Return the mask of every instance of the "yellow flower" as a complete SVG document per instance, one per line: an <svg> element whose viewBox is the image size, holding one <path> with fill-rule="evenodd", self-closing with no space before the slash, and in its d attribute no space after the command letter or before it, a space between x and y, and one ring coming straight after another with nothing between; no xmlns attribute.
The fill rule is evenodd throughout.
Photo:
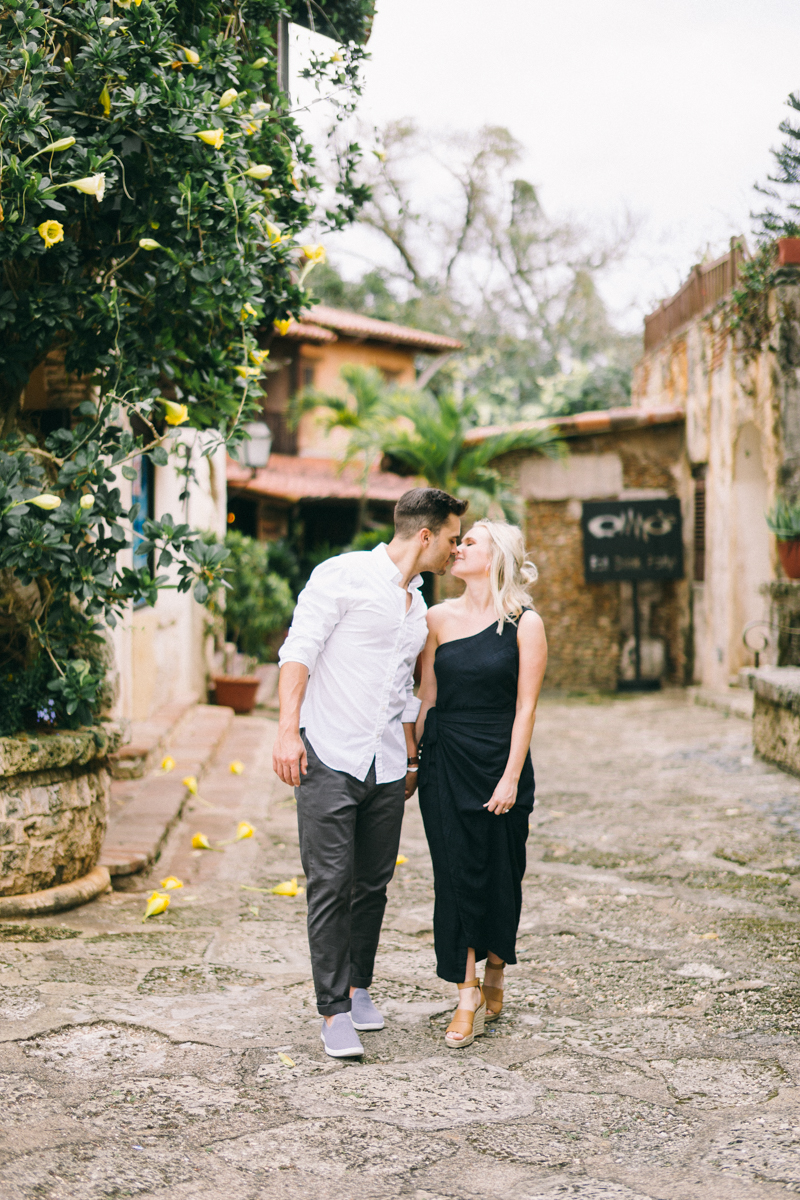
<svg viewBox="0 0 800 1200"><path fill-rule="evenodd" d="M105 84L99 96L99 101L103 108L106 117L110 116L111 104L111 99L107 84Z"/></svg>
<svg viewBox="0 0 800 1200"><path fill-rule="evenodd" d="M180 404L161 397L160 402L164 405L165 411L165 420L169 425L176 426L185 422L188 418L188 406L184 404Z"/></svg>
<svg viewBox="0 0 800 1200"><path fill-rule="evenodd" d="M145 915L142 920L145 921L150 917L164 912L168 907L170 903L170 897L154 891L148 899Z"/></svg>
<svg viewBox="0 0 800 1200"><path fill-rule="evenodd" d="M278 245L282 240L282 236L280 228L270 221L266 221L265 226L266 232L269 239L269 244L272 246Z"/></svg>
<svg viewBox="0 0 800 1200"><path fill-rule="evenodd" d="M89 494L85 494L80 497L79 505L82 510L87 511L94 505L95 499L93 495Z"/></svg>
<svg viewBox="0 0 800 1200"><path fill-rule="evenodd" d="M298 893L297 878L293 877L291 880L282 882L270 889L271 893L283 896L296 896Z"/></svg>
<svg viewBox="0 0 800 1200"><path fill-rule="evenodd" d="M198 65L200 61L200 57L198 53L184 46L180 46L180 48L183 52L188 62L192 65Z"/></svg>
<svg viewBox="0 0 800 1200"><path fill-rule="evenodd" d="M307 261L314 264L322 263L326 262L326 251L321 243L316 245L303 245L301 248Z"/></svg>
<svg viewBox="0 0 800 1200"><path fill-rule="evenodd" d="M261 57L254 61L252 65L254 69L261 69L266 66L269 60L267 57Z"/></svg>
<svg viewBox="0 0 800 1200"><path fill-rule="evenodd" d="M252 166L242 174L260 181L269 178L273 173L273 168L265 164L257 164Z"/></svg>
<svg viewBox="0 0 800 1200"><path fill-rule="evenodd" d="M73 186L78 190L85 194L95 196L98 201L102 201L105 193L105 173L99 173L94 175L69 182L69 186Z"/></svg>
<svg viewBox="0 0 800 1200"><path fill-rule="evenodd" d="M26 504L31 504L44 510L49 511L57 509L62 503L61 499L55 495L44 493L37 497L25 501Z"/></svg>
<svg viewBox="0 0 800 1200"><path fill-rule="evenodd" d="M160 886L167 890L175 890L183 887L183 882L174 876L169 876L161 881Z"/></svg>
<svg viewBox="0 0 800 1200"><path fill-rule="evenodd" d="M271 107L268 102L260 101L253 104L248 114L252 118L257 119L262 118L269 112Z"/></svg>
<svg viewBox="0 0 800 1200"><path fill-rule="evenodd" d="M241 308L241 320L245 320L249 316L256 317L257 313L254 307L248 302Z"/></svg>
<svg viewBox="0 0 800 1200"><path fill-rule="evenodd" d="M196 135L207 144L216 149L220 149L224 140L224 131L221 129L207 129L209 130L198 131Z"/></svg>
<svg viewBox="0 0 800 1200"><path fill-rule="evenodd" d="M233 760L229 765L230 774L239 775L243 773L245 768L243 763L239 760Z"/></svg>
<svg viewBox="0 0 800 1200"><path fill-rule="evenodd" d="M338 51L328 60L332 63L338 63L343 61L343 57Z"/></svg>
<svg viewBox="0 0 800 1200"><path fill-rule="evenodd" d="M400 865L404 864L408 861L407 857L399 854L396 860L396 865Z"/></svg>
<svg viewBox="0 0 800 1200"><path fill-rule="evenodd" d="M260 368L237 365L234 369L239 376L244 379L260 377L262 373Z"/></svg>
<svg viewBox="0 0 800 1200"><path fill-rule="evenodd" d="M191 843L192 847L196 849L204 849L211 850L212 848L206 836L201 833L196 833L193 837Z"/></svg>
<svg viewBox="0 0 800 1200"><path fill-rule="evenodd" d="M172 771L176 765L174 758L172 756L168 755L161 760L161 770L167 773Z"/></svg>
<svg viewBox="0 0 800 1200"><path fill-rule="evenodd" d="M244 128L247 135L251 135L254 133L259 131L261 127L261 121L255 123L251 122L247 123Z"/></svg>
<svg viewBox="0 0 800 1200"><path fill-rule="evenodd" d="M196 777L192 776L187 776L182 781L182 783L192 795L198 795L198 785Z"/></svg>
<svg viewBox="0 0 800 1200"><path fill-rule="evenodd" d="M150 251L163 248L156 240L148 237L139 238L139 247L145 250Z"/></svg>
<svg viewBox="0 0 800 1200"><path fill-rule="evenodd" d="M381 150L373 150L374 155L381 163L385 163L387 158L385 151Z"/></svg>
<svg viewBox="0 0 800 1200"><path fill-rule="evenodd" d="M281 336L285 336L293 322L292 316L285 319L275 320L273 323L274 328Z"/></svg>
<svg viewBox="0 0 800 1200"><path fill-rule="evenodd" d="M250 358L260 367L269 356L269 350L250 350Z"/></svg>
<svg viewBox="0 0 800 1200"><path fill-rule="evenodd" d="M251 838L255 832L253 828L248 822L240 822L237 827L236 841Z"/></svg>
<svg viewBox="0 0 800 1200"><path fill-rule="evenodd" d="M46 221L39 225L37 231L44 241L47 249L62 241L64 237L64 229L60 222L51 219Z"/></svg>
<svg viewBox="0 0 800 1200"><path fill-rule="evenodd" d="M218 107L221 109L228 107L233 104L238 97L238 93L236 89L230 88L223 93L219 101Z"/></svg>

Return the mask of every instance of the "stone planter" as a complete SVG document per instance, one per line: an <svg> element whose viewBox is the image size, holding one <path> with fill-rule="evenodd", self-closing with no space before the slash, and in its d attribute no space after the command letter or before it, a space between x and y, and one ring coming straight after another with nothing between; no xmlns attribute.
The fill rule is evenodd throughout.
<svg viewBox="0 0 800 1200"><path fill-rule="evenodd" d="M106 725L86 730L0 738L0 898L36 893L83 879L95 868L105 833L108 815L110 778L106 758L121 742L121 731L115 726ZM79 897L80 889L71 889Z"/></svg>

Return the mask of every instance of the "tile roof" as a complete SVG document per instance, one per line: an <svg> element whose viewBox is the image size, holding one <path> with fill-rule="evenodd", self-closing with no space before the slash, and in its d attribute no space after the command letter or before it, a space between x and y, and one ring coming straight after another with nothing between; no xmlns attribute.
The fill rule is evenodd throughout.
<svg viewBox="0 0 800 1200"><path fill-rule="evenodd" d="M469 444L478 444L490 437L516 431L522 431L552 426L565 438L648 427L657 425L684 423L686 413L680 408L647 410L622 407L608 410L582 412L572 415L504 425L478 427L466 434L465 441Z"/></svg>
<svg viewBox="0 0 800 1200"><path fill-rule="evenodd" d="M250 469L229 458L227 462L227 487L247 494L285 500L294 503L301 500L348 499L360 499L362 492L360 473L356 467L349 465L343 468L340 461L334 459L272 454L267 466L252 473ZM374 469L368 478L367 499L395 502L407 491L419 485L420 481L413 477L405 477Z"/></svg>
<svg viewBox="0 0 800 1200"><path fill-rule="evenodd" d="M303 311L300 322L294 322L285 336L293 340L331 341L336 340L336 333L347 337L407 346L417 350L440 353L452 352L463 348L463 344L457 339L373 318L323 305L316 305L311 309Z"/></svg>

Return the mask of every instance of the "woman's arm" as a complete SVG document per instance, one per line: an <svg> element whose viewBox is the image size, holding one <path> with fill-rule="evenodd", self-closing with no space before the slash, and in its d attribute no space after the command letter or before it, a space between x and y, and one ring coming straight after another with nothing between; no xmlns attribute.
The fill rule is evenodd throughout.
<svg viewBox="0 0 800 1200"><path fill-rule="evenodd" d="M416 724L416 735L417 743L421 740L427 713L436 704L437 684L434 669L434 661L438 640L439 616L436 606L427 612L428 636L421 655L421 680L418 694L421 704Z"/></svg>
<svg viewBox="0 0 800 1200"><path fill-rule="evenodd" d="M536 707L544 676L547 660L547 645L543 622L537 613L528 610L519 618L517 634L519 665L517 702L509 755L505 770L489 802L484 806L491 812L499 814L505 813L515 804L519 778L528 753L535 721Z"/></svg>

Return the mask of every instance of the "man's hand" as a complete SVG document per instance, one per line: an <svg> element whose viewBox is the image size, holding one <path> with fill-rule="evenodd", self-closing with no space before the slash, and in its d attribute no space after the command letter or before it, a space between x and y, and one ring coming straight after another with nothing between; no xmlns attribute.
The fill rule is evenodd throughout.
<svg viewBox="0 0 800 1200"><path fill-rule="evenodd" d="M408 771L405 780L405 800L407 801L414 793L417 787L418 775L418 771Z"/></svg>
<svg viewBox="0 0 800 1200"><path fill-rule="evenodd" d="M308 766L306 749L298 729L289 731L283 731L279 729L273 749L273 769L284 783L295 787L300 785L302 775L306 775Z"/></svg>

